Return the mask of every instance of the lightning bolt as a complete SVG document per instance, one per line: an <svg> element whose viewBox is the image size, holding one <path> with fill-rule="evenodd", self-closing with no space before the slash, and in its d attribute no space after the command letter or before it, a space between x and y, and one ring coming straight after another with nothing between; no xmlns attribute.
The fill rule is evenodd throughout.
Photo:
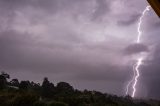
<svg viewBox="0 0 160 106"><path fill-rule="evenodd" d="M135 74L136 70L135 72L136 63L134 66L133 64L133 72L134 74L132 80L128 82L130 83L127 84L126 91L126 95L128 95L130 85L131 85L134 80L135 76L136 72Z"/></svg>
<svg viewBox="0 0 160 106"><path fill-rule="evenodd" d="M146 12L150 10L150 6L147 6L143 12L142 13L141 17L139 19L137 31L138 31L138 36L136 42L136 43L140 43L141 42L142 30L141 32L142 21L146 13Z"/></svg>
<svg viewBox="0 0 160 106"><path fill-rule="evenodd" d="M140 70L139 69L143 62L144 58L145 57L141 56L137 58L136 63L137 64L133 65L133 69L134 73L133 77L129 83L127 84L126 91L126 95L128 95L130 85L132 84L132 90L133 88L132 95L130 96L135 97L135 94L137 90L136 87L138 80L138 79L140 76ZM150 6L147 6L142 13L139 19L138 24L137 30L138 34L136 41L137 44L141 43L142 29L141 31L142 22L144 21L142 21L146 13L146 12L150 10Z"/></svg>
<svg viewBox="0 0 160 106"><path fill-rule="evenodd" d="M135 97L136 90L136 86L138 81L138 79L140 75L139 71L139 67L142 65L143 59L141 56L139 59L138 57L137 63L135 68L136 74L135 78L134 79L134 83L132 87L133 88L132 97Z"/></svg>

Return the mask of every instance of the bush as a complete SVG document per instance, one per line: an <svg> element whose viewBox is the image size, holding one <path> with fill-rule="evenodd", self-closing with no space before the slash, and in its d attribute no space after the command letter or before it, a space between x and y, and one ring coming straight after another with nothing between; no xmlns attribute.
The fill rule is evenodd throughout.
<svg viewBox="0 0 160 106"><path fill-rule="evenodd" d="M46 106L48 105L44 102L40 101L36 101L33 106Z"/></svg>
<svg viewBox="0 0 160 106"><path fill-rule="evenodd" d="M68 106L68 105L62 102L51 102L47 105L50 106Z"/></svg>
<svg viewBox="0 0 160 106"><path fill-rule="evenodd" d="M16 97L14 97L10 104L12 105L10 106L33 106L33 105L37 100L38 102L38 97L34 95L30 94L22 94L24 95L20 94L17 94Z"/></svg>

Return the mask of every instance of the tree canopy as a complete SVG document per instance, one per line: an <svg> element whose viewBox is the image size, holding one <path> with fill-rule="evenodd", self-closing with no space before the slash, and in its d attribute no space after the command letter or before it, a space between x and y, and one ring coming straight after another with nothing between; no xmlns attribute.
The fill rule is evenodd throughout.
<svg viewBox="0 0 160 106"><path fill-rule="evenodd" d="M10 78L9 74L2 72L0 75L0 106L160 106L160 101L152 100L142 100L134 99L129 96L121 97L119 97L115 95L111 95L106 93L102 93L97 91L89 91L87 90L81 91L73 88L69 83L65 82L60 82L56 84L56 86L45 77L42 83L43 84L36 83L32 81L20 81L17 79L13 79L9 81L7 80Z"/></svg>

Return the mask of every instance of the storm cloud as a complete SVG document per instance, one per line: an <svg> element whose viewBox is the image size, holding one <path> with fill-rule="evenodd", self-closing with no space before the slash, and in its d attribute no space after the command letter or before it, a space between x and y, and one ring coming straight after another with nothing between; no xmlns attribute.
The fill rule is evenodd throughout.
<svg viewBox="0 0 160 106"><path fill-rule="evenodd" d="M147 46L143 44L139 44L138 42L138 44L136 43L134 44L132 44L125 48L125 54L131 55L140 53L145 52L149 52L149 50Z"/></svg>
<svg viewBox="0 0 160 106"><path fill-rule="evenodd" d="M143 97L158 97L154 90L154 85L153 81L155 81L154 74L157 76L160 74L158 71L160 68L157 64L160 62L156 56L159 52L159 47L157 46L160 39L159 34L159 19L152 10L148 13L143 21L143 26L142 44L133 44L137 36L137 22L140 15L146 5L148 5L146 1L142 1L136 0L132 1L124 0L0 0L0 67L2 71L5 71L10 74L12 78L19 78L24 81L28 79L36 81L42 81L44 77L47 77L54 83L61 81L65 81L71 83L75 88L83 90L84 89L97 90L119 95L124 95L126 83L129 81L132 76L132 66L135 61L133 54L137 54L141 52L145 52L149 53L148 58L144 61L145 65L142 67L143 75L140 84L146 86L147 93L142 91L142 92L136 96ZM158 77L156 77L156 81L159 81ZM148 70L154 70L153 73ZM159 86L155 85L157 90ZM141 87L139 87L139 91L141 91Z"/></svg>

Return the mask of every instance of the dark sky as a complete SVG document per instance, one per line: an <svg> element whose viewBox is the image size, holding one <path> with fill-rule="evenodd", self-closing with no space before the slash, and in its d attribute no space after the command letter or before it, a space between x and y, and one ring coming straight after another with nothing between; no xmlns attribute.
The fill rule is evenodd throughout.
<svg viewBox="0 0 160 106"><path fill-rule="evenodd" d="M133 75L132 66L135 62L137 55L141 52L147 52L147 57L141 67L141 75L137 87L138 90L136 94L137 97L156 98L160 98L160 55L160 20L152 10L146 14L145 18L144 18L142 27L143 33L141 40L142 40L142 44L136 45L135 42L137 35L137 23L142 11L143 11L148 4L146 0L0 0L0 67L2 71L5 71L10 74L12 78L18 78L22 80L26 80L28 79L41 82L45 76L54 83L61 81L65 81L70 83L76 88L83 90L83 89L96 90L124 96L126 85Z"/></svg>

